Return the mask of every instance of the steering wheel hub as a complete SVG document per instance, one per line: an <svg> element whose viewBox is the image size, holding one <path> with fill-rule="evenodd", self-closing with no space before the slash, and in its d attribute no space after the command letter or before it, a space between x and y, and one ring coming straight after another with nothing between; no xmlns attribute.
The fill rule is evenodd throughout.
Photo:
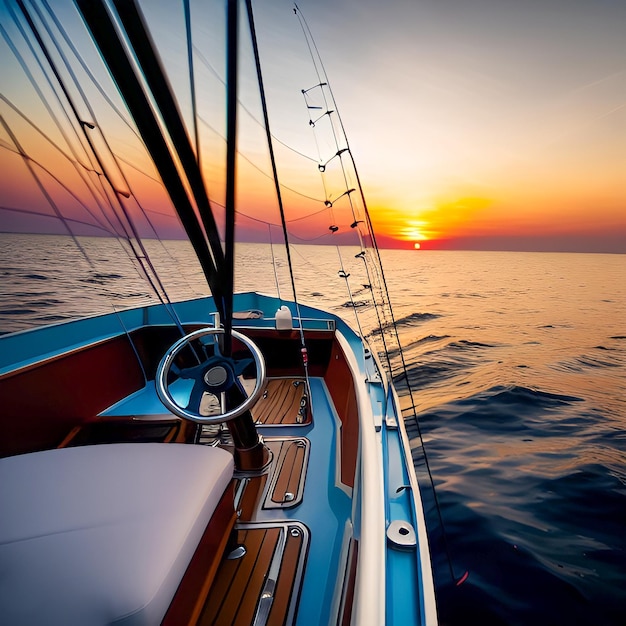
<svg viewBox="0 0 626 626"><path fill-rule="evenodd" d="M226 384L229 378L229 373L226 367L222 365L216 365L207 370L204 376L204 380L209 388L215 388L219 389Z"/></svg>

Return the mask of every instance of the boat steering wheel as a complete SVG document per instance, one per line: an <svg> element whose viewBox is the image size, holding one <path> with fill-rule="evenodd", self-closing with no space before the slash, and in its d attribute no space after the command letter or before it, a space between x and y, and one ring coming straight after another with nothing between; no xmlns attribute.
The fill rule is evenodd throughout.
<svg viewBox="0 0 626 626"><path fill-rule="evenodd" d="M254 342L244 335L233 330L231 335L245 345L252 355L252 359L234 359L221 354L217 337L224 334L224 329L211 327L201 329L188 334L180 339L170 347L158 365L155 380L157 395L166 408L179 417L201 424L218 424L238 417L253 406L261 394L265 380L265 362L262 354ZM199 364L191 367L180 368L173 362L181 350L193 341L208 336L213 336L214 353ZM177 403L170 391L168 381L170 371L185 379L190 379L194 381L188 405L184 407ZM211 416L200 415L200 403L206 391L220 399L220 412ZM253 360L256 366L256 381L252 393L248 396L238 377ZM245 399L232 409L226 410L225 405L226 392L235 385ZM207 346L206 342L201 342L203 351Z"/></svg>

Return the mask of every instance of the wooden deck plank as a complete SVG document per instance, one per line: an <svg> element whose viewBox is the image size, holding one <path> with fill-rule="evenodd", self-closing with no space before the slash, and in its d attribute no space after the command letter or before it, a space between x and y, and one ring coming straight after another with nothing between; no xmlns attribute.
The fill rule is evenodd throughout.
<svg viewBox="0 0 626 626"><path fill-rule="evenodd" d="M252 409L252 414L256 422L264 425L307 424L311 422L310 407L308 405L304 421L298 422L299 413L302 400L306 395L306 384L303 378L282 378L280 379L269 379L266 383L263 394Z"/></svg>
<svg viewBox="0 0 626 626"><path fill-rule="evenodd" d="M235 624L247 625L253 622L258 602L261 596L265 580L276 549L281 530L280 528L270 528L265 531L261 548L255 561L250 573L243 597L239 603L236 614ZM228 620L221 620L220 623L228 623Z"/></svg>
<svg viewBox="0 0 626 626"><path fill-rule="evenodd" d="M247 626L253 622L275 557L281 559L267 624L286 624L290 609L294 610L299 591L300 578L298 574L304 550L308 542L305 537L304 528L300 525L281 524L274 526L263 524L256 527L252 526L238 530L238 541L247 548L245 555L236 560L223 559L197 625L202 626L222 625ZM285 542L281 553L281 548L281 535Z"/></svg>
<svg viewBox="0 0 626 626"><path fill-rule="evenodd" d="M268 618L268 624L273 624L280 625L285 623L293 593L294 582L304 539L302 534L294 535L289 533L287 539L280 572L277 581L276 590L273 603Z"/></svg>
<svg viewBox="0 0 626 626"><path fill-rule="evenodd" d="M273 502L280 503L285 502L287 492L296 495L303 469L304 455L304 447L297 442L283 444L288 446L279 469L280 474L275 486L271 497Z"/></svg>

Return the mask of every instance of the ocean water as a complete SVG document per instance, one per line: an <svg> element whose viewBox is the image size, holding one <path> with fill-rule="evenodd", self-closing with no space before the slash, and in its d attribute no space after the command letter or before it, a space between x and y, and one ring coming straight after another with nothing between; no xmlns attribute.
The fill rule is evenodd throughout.
<svg viewBox="0 0 626 626"><path fill-rule="evenodd" d="M413 455L427 511L441 624L625 626L626 622L626 256L617 255L480 252L381 251L424 444L411 427ZM82 314L95 314L153 301L126 245L110 239L80 239L87 261L69 237L0 235L0 332L9 332ZM326 247L296 246L292 251L301 301L330 309L355 325L355 311L371 322L371 305L352 251ZM181 242L145 242L165 288L176 299L205 293L202 278L188 247ZM291 298L284 254L271 263L270 246L247 244L238 250L237 290L276 291ZM345 280L338 277L340 267L350 274L348 294ZM405 378L397 384L406 393Z"/></svg>

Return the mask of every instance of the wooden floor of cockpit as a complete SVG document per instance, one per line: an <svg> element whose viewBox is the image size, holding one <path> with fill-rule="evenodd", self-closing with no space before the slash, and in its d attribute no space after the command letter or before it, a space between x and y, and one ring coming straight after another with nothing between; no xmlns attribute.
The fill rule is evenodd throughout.
<svg viewBox="0 0 626 626"><path fill-rule="evenodd" d="M221 563L212 588L197 623L198 626L220 625L285 625L292 622L296 611L302 575L308 544L308 530L302 524L290 522L276 525L268 524L242 524L237 527L237 548L231 555L244 552L239 558L224 558Z"/></svg>
<svg viewBox="0 0 626 626"><path fill-rule="evenodd" d="M306 380L299 378L277 378L267 380L261 397L254 406L251 411L256 423L265 426L273 426L303 424L311 423L310 405L308 398Z"/></svg>

